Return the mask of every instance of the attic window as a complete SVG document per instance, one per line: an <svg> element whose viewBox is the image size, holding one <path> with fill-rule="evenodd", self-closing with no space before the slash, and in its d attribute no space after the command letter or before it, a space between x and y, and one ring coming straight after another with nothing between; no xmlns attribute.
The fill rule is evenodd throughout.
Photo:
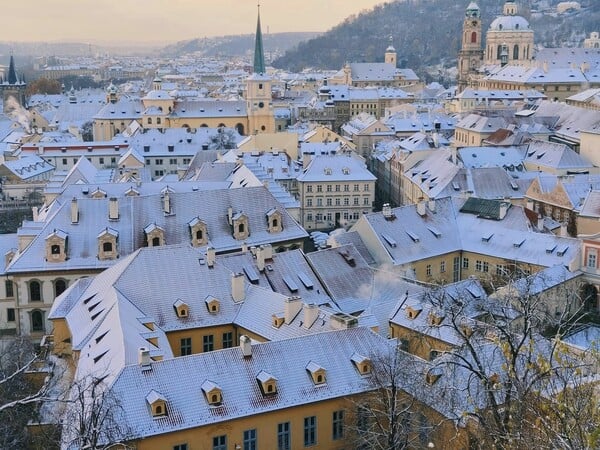
<svg viewBox="0 0 600 450"><path fill-rule="evenodd" d="M205 302L207 309L211 314L215 314L219 312L220 310L220 304L219 300L214 297L209 295L205 298Z"/></svg>
<svg viewBox="0 0 600 450"><path fill-rule="evenodd" d="M285 321L283 313L276 313L272 315L272 326L277 329L281 327Z"/></svg>
<svg viewBox="0 0 600 450"><path fill-rule="evenodd" d="M174 302L173 306L177 315L178 318L187 318L189 315L189 306L184 302L180 299L178 299Z"/></svg>
<svg viewBox="0 0 600 450"><path fill-rule="evenodd" d="M146 402L150 405L151 411L152 416L156 418L159 417L163 417L167 415L166 398L156 391L152 390L146 397Z"/></svg>
<svg viewBox="0 0 600 450"><path fill-rule="evenodd" d="M262 370L257 374L256 378L263 395L268 396L277 394L277 379L273 376L267 372Z"/></svg>
<svg viewBox="0 0 600 450"><path fill-rule="evenodd" d="M310 361L305 368L310 375L314 384L317 385L324 385L326 382L326 370L321 366L314 361Z"/></svg>
<svg viewBox="0 0 600 450"><path fill-rule="evenodd" d="M490 232L486 232L482 237L482 241L485 242L489 242L493 235L494 234Z"/></svg>
<svg viewBox="0 0 600 450"><path fill-rule="evenodd" d="M562 257L567 251L569 247L570 246L563 246L557 250L557 256Z"/></svg>
<svg viewBox="0 0 600 450"><path fill-rule="evenodd" d="M444 318L444 314L440 311L431 311L428 317L428 321L431 326L440 326Z"/></svg>
<svg viewBox="0 0 600 450"><path fill-rule="evenodd" d="M360 374L363 375L367 375L371 373L372 366L371 361L368 357L363 356L357 353L355 353L351 356L351 360Z"/></svg>
<svg viewBox="0 0 600 450"><path fill-rule="evenodd" d="M408 306L406 309L406 313L408 318L412 320L416 318L420 313L423 310L419 307Z"/></svg>
<svg viewBox="0 0 600 450"><path fill-rule="evenodd" d="M438 381L442 374L442 372L440 368L433 368L429 370L428 370L425 376L426 382L430 385L432 385Z"/></svg>
<svg viewBox="0 0 600 450"><path fill-rule="evenodd" d="M201 388L209 405L214 406L218 406L222 405L222 389L215 383L209 380L206 380L202 383Z"/></svg>

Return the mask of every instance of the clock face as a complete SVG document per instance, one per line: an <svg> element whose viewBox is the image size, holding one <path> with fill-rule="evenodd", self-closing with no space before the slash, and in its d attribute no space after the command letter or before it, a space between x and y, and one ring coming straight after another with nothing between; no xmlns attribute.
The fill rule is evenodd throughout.
<svg viewBox="0 0 600 450"><path fill-rule="evenodd" d="M472 25L475 26L477 26L478 22L476 21L472 21Z"/></svg>
<svg viewBox="0 0 600 450"><path fill-rule="evenodd" d="M260 107L258 108L263 108L264 107L264 103L263 102L259 102L258 106Z"/></svg>

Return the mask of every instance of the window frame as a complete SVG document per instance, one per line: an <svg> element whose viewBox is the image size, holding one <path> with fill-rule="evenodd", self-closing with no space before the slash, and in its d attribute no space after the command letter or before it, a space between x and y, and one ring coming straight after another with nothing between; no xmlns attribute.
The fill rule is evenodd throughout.
<svg viewBox="0 0 600 450"><path fill-rule="evenodd" d="M180 356L187 356L192 354L192 338L190 337L186 337L184 338L180 338Z"/></svg>
<svg viewBox="0 0 600 450"><path fill-rule="evenodd" d="M313 415L314 416L309 416L304 418L304 425L303 429L304 431L304 447L309 447L317 445L317 417Z"/></svg>

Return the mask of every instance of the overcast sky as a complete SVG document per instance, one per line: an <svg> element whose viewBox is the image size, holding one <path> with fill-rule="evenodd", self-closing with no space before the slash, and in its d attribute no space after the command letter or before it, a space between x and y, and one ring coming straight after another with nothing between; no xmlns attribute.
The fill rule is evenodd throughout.
<svg viewBox="0 0 600 450"><path fill-rule="evenodd" d="M198 37L253 33L255 29L257 0L26 0L1 0L2 24L0 28L0 41L55 41L64 40L86 42L113 42L117 41L164 43ZM325 31L349 16L384 2L384 0L261 0L261 17L263 32L310 31Z"/></svg>

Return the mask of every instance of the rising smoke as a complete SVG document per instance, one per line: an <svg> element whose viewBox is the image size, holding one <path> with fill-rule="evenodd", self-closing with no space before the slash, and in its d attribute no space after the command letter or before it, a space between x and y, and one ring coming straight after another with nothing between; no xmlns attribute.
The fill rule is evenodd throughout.
<svg viewBox="0 0 600 450"><path fill-rule="evenodd" d="M22 126L27 133L31 133L31 122L30 113L22 106L20 104L15 97L10 95L5 99L4 106L4 111L5 115Z"/></svg>

